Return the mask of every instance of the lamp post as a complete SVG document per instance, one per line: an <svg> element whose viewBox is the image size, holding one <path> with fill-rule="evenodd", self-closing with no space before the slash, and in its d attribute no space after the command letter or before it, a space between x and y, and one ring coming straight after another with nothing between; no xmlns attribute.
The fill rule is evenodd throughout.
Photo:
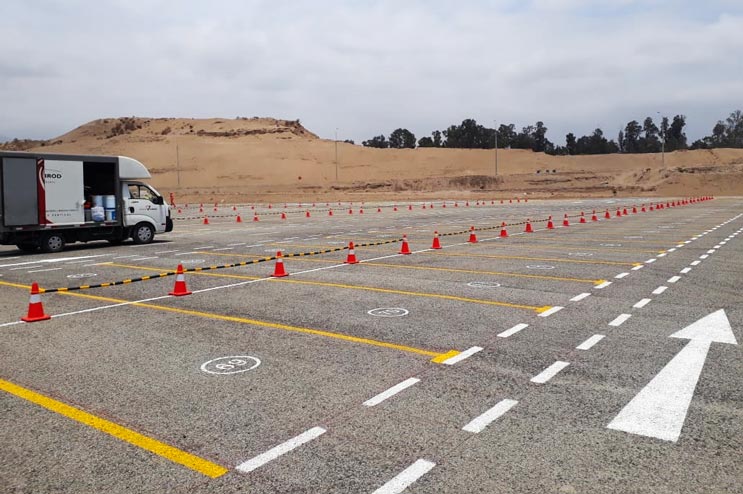
<svg viewBox="0 0 743 494"><path fill-rule="evenodd" d="M495 175L497 178L498 172L498 151L497 130L496 122L494 119L494 159Z"/></svg>
<svg viewBox="0 0 743 494"><path fill-rule="evenodd" d="M338 128L336 128L335 131L335 181L338 182L338 166L339 168L338 159Z"/></svg>

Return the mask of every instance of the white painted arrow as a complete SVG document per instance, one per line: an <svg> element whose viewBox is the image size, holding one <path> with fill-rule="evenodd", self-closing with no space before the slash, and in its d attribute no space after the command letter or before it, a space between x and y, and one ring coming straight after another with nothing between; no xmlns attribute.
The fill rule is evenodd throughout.
<svg viewBox="0 0 743 494"><path fill-rule="evenodd" d="M708 315L670 336L691 341L627 404L607 427L613 429L674 442L679 438L693 394L712 342L738 345L725 311L721 309Z"/></svg>

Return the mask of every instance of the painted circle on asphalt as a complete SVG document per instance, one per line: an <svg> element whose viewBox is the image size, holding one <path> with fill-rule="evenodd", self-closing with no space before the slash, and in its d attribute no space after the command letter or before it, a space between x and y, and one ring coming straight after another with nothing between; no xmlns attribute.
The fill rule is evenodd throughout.
<svg viewBox="0 0 743 494"><path fill-rule="evenodd" d="M202 259L185 259L180 261L181 264L200 264L206 262Z"/></svg>
<svg viewBox="0 0 743 494"><path fill-rule="evenodd" d="M548 265L527 265L528 270L529 269L540 270L550 270L555 268L554 266Z"/></svg>
<svg viewBox="0 0 743 494"><path fill-rule="evenodd" d="M200 370L206 373L212 374L223 375L235 374L251 370L259 366L261 362L258 358L250 356L226 356L213 359L202 364Z"/></svg>
<svg viewBox="0 0 743 494"><path fill-rule="evenodd" d="M473 281L466 284L469 286L475 288L497 288L501 286L501 284L496 282L488 281Z"/></svg>
<svg viewBox="0 0 743 494"><path fill-rule="evenodd" d="M593 253L579 252L572 252L568 253L569 256L580 257L588 257L593 256Z"/></svg>
<svg viewBox="0 0 743 494"><path fill-rule="evenodd" d="M622 245L623 244L611 243L602 243L601 246L608 247L621 247Z"/></svg>
<svg viewBox="0 0 743 494"><path fill-rule="evenodd" d="M97 276L97 274L95 273L80 273L76 274L73 274L67 275L67 278L73 279L77 279L90 278Z"/></svg>
<svg viewBox="0 0 743 494"><path fill-rule="evenodd" d="M405 316L409 314L409 310L402 308L377 308L368 311L367 313L370 315L380 317L400 317Z"/></svg>

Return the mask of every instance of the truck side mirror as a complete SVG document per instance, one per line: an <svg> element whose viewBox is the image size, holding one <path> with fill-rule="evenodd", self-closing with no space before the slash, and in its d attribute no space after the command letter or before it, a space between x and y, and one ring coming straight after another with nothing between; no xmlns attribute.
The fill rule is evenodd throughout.
<svg viewBox="0 0 743 494"><path fill-rule="evenodd" d="M164 199L162 196L158 196L153 199L153 203L159 205L163 205L164 203Z"/></svg>

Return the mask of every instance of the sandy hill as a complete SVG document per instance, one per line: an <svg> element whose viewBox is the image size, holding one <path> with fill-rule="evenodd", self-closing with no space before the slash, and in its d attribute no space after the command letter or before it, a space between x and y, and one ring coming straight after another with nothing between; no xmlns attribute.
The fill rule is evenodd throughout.
<svg viewBox="0 0 743 494"><path fill-rule="evenodd" d="M43 142L30 141L19 147L48 152L128 155L143 161L152 172L155 186L165 193L173 191L184 200L244 200L349 198L428 197L509 197L526 194L536 197L603 195L642 195L743 194L743 149L722 149L665 153L665 167L660 154L569 156L556 157L524 150L498 150L498 180L494 179L494 150L435 149L429 148L409 150L374 149L322 139L306 129L299 122L266 118L208 119L146 118L126 117L95 120L54 139Z"/></svg>

